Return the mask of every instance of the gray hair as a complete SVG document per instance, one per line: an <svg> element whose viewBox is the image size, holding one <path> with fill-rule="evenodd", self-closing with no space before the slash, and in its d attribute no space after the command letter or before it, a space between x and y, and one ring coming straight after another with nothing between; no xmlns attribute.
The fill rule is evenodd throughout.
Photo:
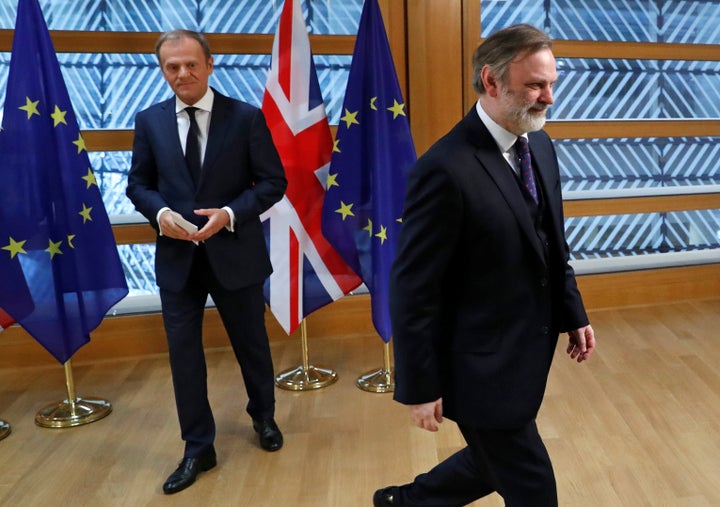
<svg viewBox="0 0 720 507"><path fill-rule="evenodd" d="M481 74L483 67L488 66L500 83L507 84L507 76L510 64L518 55L526 53L531 54L541 50L552 48L552 41L546 33L536 27L526 24L518 24L503 29L493 34L482 42L475 51L472 59L473 71L472 86L478 94L484 94L485 90L482 80Z"/></svg>
<svg viewBox="0 0 720 507"><path fill-rule="evenodd" d="M160 51L161 47L165 42L179 40L185 38L193 39L199 43L207 60L209 60L212 56L209 44L205 36L201 33L184 29L175 29L164 33L159 37L155 45L155 53L159 63L160 61Z"/></svg>

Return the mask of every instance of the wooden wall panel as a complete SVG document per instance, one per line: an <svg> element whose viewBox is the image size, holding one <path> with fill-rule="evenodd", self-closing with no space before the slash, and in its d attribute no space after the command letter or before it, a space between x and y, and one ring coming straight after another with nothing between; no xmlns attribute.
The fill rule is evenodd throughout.
<svg viewBox="0 0 720 507"><path fill-rule="evenodd" d="M418 155L424 153L430 145L449 130L464 115L463 98L463 71L462 0L408 0L407 5L408 29L408 38L409 100L412 110L410 121L416 148Z"/></svg>
<svg viewBox="0 0 720 507"><path fill-rule="evenodd" d="M379 2L392 55L394 64L400 87L406 102L408 97L407 78L407 53L405 13L405 3L394 0L380 0ZM406 111L410 111L410 104L407 104Z"/></svg>

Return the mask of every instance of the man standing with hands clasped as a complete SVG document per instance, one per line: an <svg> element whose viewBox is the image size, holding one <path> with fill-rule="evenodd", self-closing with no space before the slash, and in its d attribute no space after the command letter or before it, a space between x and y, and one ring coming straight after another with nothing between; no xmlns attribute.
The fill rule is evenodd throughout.
<svg viewBox="0 0 720 507"><path fill-rule="evenodd" d="M467 446L409 484L378 489L373 498L374 506L460 506L497 491L511 507L557 506L556 484L551 462L534 421L542 400L559 332L569 333L568 355L579 362L589 359L596 342L578 290L565 238L558 163L552 142L543 129L546 110L553 102L553 86L558 77L550 40L545 33L529 25L516 25L494 33L479 46L473 57L473 84L480 97L477 103L459 123L420 158L410 175L397 257L391 275L390 301L395 353L396 400L408 406L416 426L435 432L444 415L457 422Z"/></svg>
<svg viewBox="0 0 720 507"><path fill-rule="evenodd" d="M204 35L186 30L174 30L161 35L155 47L162 74L176 96L136 114L131 172L128 179L127 195L157 231L156 268L178 415L185 448L182 462L162 486L167 495L189 487L200 473L216 466L214 421L207 394L207 373L202 341L202 322L207 295L211 295L221 317L242 372L249 400L247 406L262 448L274 452L283 446L283 437L274 420L274 371L264 320L265 304L261 285L272 271L259 216L281 198L288 182L261 110L250 105L224 96L207 86L213 70L213 58Z"/></svg>

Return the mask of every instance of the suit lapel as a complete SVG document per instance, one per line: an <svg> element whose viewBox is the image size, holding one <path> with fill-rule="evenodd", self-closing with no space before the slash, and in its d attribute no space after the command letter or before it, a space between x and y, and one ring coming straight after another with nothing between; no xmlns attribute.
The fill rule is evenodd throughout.
<svg viewBox="0 0 720 507"><path fill-rule="evenodd" d="M183 152L179 137L177 125L177 115L175 111L175 98L173 98L163 103L162 108L161 124L162 132L166 132L167 150L168 154L178 161L182 159L182 165L185 165Z"/></svg>
<svg viewBox="0 0 720 507"><path fill-rule="evenodd" d="M163 151L167 154L171 167L183 168L178 171L178 175L183 178L190 187L194 188L192 177L186 163L179 136L177 125L177 115L175 109L175 97L162 103L161 110L161 114L159 120L159 130L162 134L165 144Z"/></svg>
<svg viewBox="0 0 720 507"><path fill-rule="evenodd" d="M492 136L480 119L474 108L465 118L469 128L469 141L476 146L475 156L499 190L515 217L523 233L527 238L540 259L544 262L545 258L526 203L512 170L500 152Z"/></svg>
<svg viewBox="0 0 720 507"><path fill-rule="evenodd" d="M556 156L553 151L548 152L545 147L552 151L551 144L540 136L540 133L529 133L531 154L537 170L537 174L540 181L536 183L541 187L545 197L545 205L549 211L552 222L552 226L555 230L554 238L564 238L564 220L562 210L562 197L558 196L555 183L558 177L557 170L552 163ZM563 248L563 244L559 244L560 252ZM535 143L533 149L533 139L538 139Z"/></svg>
<svg viewBox="0 0 720 507"><path fill-rule="evenodd" d="M228 112L229 107L227 103L228 99L213 89L214 94L214 98L206 149L201 176L200 185L211 170L222 150L222 147L226 136L229 129L227 128Z"/></svg>

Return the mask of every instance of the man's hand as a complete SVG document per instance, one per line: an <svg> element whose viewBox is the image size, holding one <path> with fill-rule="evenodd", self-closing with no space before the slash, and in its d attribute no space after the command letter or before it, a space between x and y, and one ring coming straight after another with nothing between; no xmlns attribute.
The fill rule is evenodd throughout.
<svg viewBox="0 0 720 507"><path fill-rule="evenodd" d="M200 209L194 210L194 214L208 217L208 221L203 228L194 233L189 236L191 240L198 242L204 241L211 237L228 225L230 221L230 217L226 210L216 208L210 209Z"/></svg>
<svg viewBox="0 0 720 507"><path fill-rule="evenodd" d="M413 405L409 405L411 416L415 425L422 429L434 432L438 431L437 423L442 423L443 419L442 414L442 397L437 400L423 404Z"/></svg>
<svg viewBox="0 0 720 507"><path fill-rule="evenodd" d="M188 241L192 241L191 235L183 228L176 223L173 217L174 212L168 209L161 214L159 218L159 226L162 235L174 239Z"/></svg>
<svg viewBox="0 0 720 507"><path fill-rule="evenodd" d="M588 359L594 350L595 346L595 339L594 332L591 326L589 325L582 328L568 332L569 340L568 346L566 352L570 355L571 359L576 359L578 363Z"/></svg>

